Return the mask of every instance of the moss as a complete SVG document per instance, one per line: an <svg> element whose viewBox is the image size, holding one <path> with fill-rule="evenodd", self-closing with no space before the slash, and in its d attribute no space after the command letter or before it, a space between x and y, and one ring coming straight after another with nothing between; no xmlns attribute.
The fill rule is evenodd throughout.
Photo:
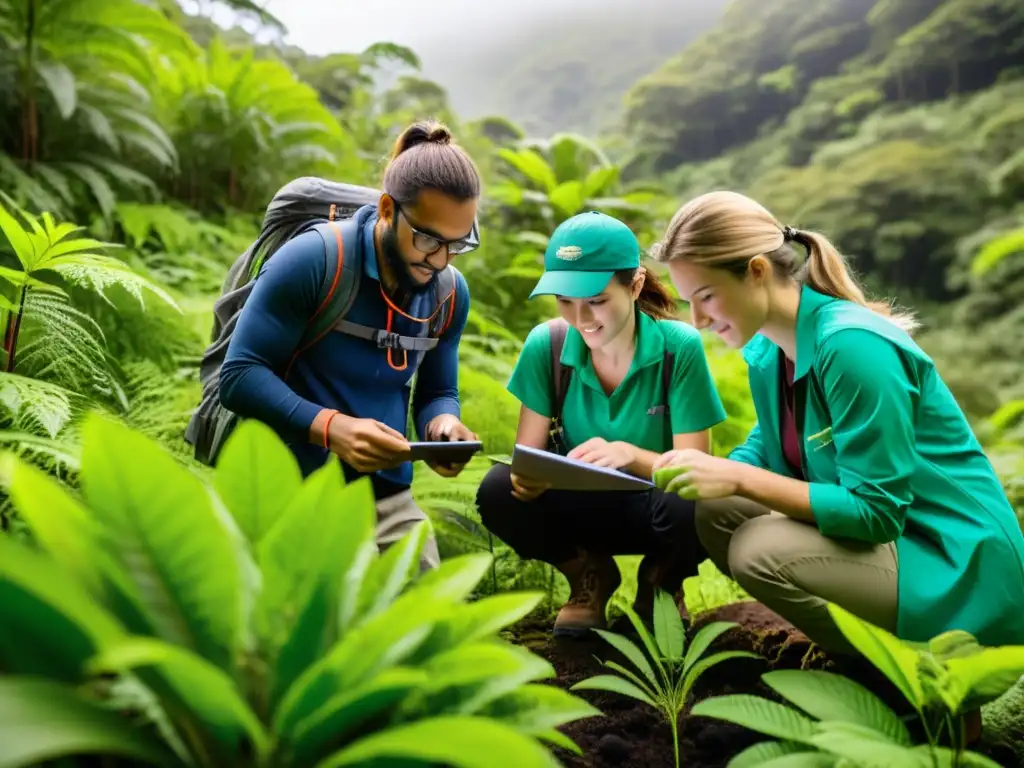
<svg viewBox="0 0 1024 768"><path fill-rule="evenodd" d="M983 728L982 742L985 747L991 749L1009 749L1014 753L1017 765L1024 765L1024 676L1002 696L982 708Z"/></svg>

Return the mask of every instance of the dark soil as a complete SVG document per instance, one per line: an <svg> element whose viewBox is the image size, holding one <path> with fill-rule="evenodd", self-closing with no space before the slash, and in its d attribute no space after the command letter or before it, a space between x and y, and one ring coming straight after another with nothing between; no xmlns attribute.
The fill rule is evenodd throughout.
<svg viewBox="0 0 1024 768"><path fill-rule="evenodd" d="M708 653L726 650L746 650L756 652L762 659L733 659L714 666L698 679L690 696L693 702L717 695L747 693L781 701L759 678L770 669L821 669L846 675L868 687L900 714L907 714L907 703L891 683L866 661L844 661L842 666L824 656L803 633L758 602L742 602L699 616L688 632L689 639L709 621L731 621L740 624L718 638ZM559 729L582 749L582 757L559 749L555 752L564 765L573 768L672 768L674 764L671 730L661 714L646 705L623 695L586 690L573 692L599 709L604 715L578 720ZM557 677L552 683L566 689L579 681L600 674L612 674L598 660L616 660L628 669L632 666L598 636L584 639L557 639L551 636L551 623L528 620L513 628L510 639L546 658L556 669ZM690 716L685 711L679 721L680 765L689 768L724 768L731 758L750 745L767 738L757 733L722 721ZM611 630L627 634L628 623L614 625Z"/></svg>

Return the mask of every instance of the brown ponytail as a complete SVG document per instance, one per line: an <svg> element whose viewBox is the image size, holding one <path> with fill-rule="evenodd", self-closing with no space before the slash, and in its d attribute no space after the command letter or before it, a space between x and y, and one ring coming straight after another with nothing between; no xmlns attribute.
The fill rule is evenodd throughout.
<svg viewBox="0 0 1024 768"><path fill-rule="evenodd" d="M644 282L637 300L640 311L657 320L678 319L678 308L675 300L656 275L649 270L645 270ZM615 279L624 286L630 286L640 270L627 269L615 272Z"/></svg>
<svg viewBox="0 0 1024 768"><path fill-rule="evenodd" d="M804 282L818 292L865 306L886 317L909 333L919 325L911 313L895 312L888 302L869 302L838 249L822 234L784 226L763 206L746 196L735 192L717 191L702 195L690 201L677 211L668 226L663 241L652 249L652 255L659 263L679 259L711 268L724 269L741 276L746 273L748 263L753 256L763 255L770 260L778 275ZM807 259L801 261L792 243L800 244L807 252Z"/></svg>
<svg viewBox="0 0 1024 768"><path fill-rule="evenodd" d="M422 121L411 124L396 139L383 179L383 190L399 203L414 204L419 193L427 189L433 189L461 201L479 197L481 187L480 174L466 151L453 142L451 131L442 122Z"/></svg>

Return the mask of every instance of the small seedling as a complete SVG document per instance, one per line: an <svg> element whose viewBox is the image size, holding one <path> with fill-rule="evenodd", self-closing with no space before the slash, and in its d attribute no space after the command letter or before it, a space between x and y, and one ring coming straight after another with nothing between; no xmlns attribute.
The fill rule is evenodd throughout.
<svg viewBox="0 0 1024 768"><path fill-rule="evenodd" d="M680 765L679 759L678 719L685 706L692 687L701 674L714 665L733 658L760 658L755 654L744 651L726 651L702 658L714 640L726 631L738 625L731 622L712 622L698 632L687 650L684 625L678 609L671 595L663 590L657 590L654 603L654 640L632 607L624 603L620 604L639 636L650 658L632 641L621 635L602 630L593 630L625 657L636 670L632 671L613 661L602 661L602 665L619 674L593 676L574 685L571 690L600 690L626 695L645 703L659 711L671 726L676 768Z"/></svg>

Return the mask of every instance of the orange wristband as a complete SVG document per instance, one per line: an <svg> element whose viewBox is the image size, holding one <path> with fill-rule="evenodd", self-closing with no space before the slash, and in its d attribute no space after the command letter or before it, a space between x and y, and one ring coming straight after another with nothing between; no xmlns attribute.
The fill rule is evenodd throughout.
<svg viewBox="0 0 1024 768"><path fill-rule="evenodd" d="M331 410L323 429L323 446L325 449L329 448L329 428L332 421L340 413L336 410Z"/></svg>

